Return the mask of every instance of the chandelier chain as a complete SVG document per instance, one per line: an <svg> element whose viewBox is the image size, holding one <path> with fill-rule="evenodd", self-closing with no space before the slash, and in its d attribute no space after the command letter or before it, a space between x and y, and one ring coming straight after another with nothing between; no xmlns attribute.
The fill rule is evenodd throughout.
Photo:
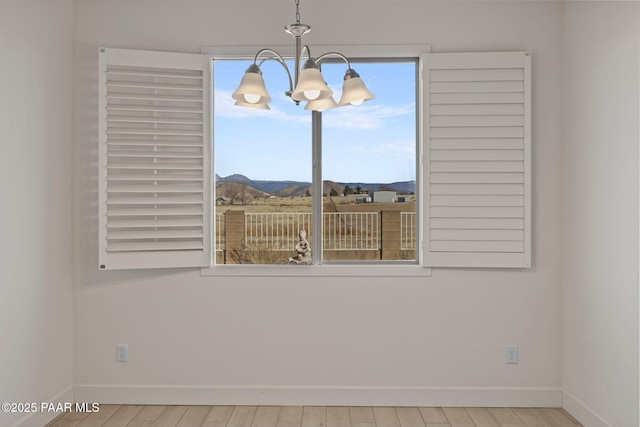
<svg viewBox="0 0 640 427"><path fill-rule="evenodd" d="M299 24L300 24L300 19L299 4L299 0L295 0L296 10L296 23Z"/></svg>

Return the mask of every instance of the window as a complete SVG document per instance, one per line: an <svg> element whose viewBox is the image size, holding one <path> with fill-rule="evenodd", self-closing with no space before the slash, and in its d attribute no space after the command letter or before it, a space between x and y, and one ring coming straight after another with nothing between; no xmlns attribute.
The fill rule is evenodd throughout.
<svg viewBox="0 0 640 427"><path fill-rule="evenodd" d="M367 84L377 98L363 105L337 108L315 115L294 103L282 93L288 86L287 77L279 64L274 61L263 63L263 76L274 100L270 110L249 110L234 106L231 95L250 60L214 60L214 141L216 264L281 264L376 261L401 261L416 262L417 150L416 103L417 93L416 60L359 60L352 64L367 80ZM345 70L345 63L325 63L322 70L338 99ZM300 260L295 250L302 229L306 232L312 256ZM314 157L312 151L312 136L318 135Z"/></svg>
<svg viewBox="0 0 640 427"><path fill-rule="evenodd" d="M351 274L375 274L365 262L382 261L401 265L394 274L410 274L408 266L522 268L531 267L531 56L526 52L456 53L423 54L416 60L398 60L398 54L410 58L415 47L399 48L385 60L354 60L378 99L354 110L342 109L309 115L282 95L282 107L273 108L276 118L236 109L225 111L225 105L218 103L212 111L212 102L234 88L248 61L234 70L238 62L205 55L110 49L99 50L99 150L98 161L99 269L115 269L174 267L204 267L228 262L230 243L236 244L238 263L270 264L264 252L278 252L277 265L295 254L292 246L300 230L306 230L314 263L348 263ZM325 75L342 74L344 67L330 62L323 64ZM272 210L251 216L248 207L259 201ZM401 86L384 84L387 73L403 75ZM283 71L266 69L268 79L285 78ZM379 56L378 48L359 48L370 57ZM272 95L288 85L273 83ZM232 86L218 85L214 75ZM215 114L215 142L211 125ZM377 203L385 209L371 209Z"/></svg>

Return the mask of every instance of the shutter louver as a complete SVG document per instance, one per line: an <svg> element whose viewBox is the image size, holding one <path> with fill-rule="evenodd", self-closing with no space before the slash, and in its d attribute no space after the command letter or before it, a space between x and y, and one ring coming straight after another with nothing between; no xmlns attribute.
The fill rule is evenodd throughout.
<svg viewBox="0 0 640 427"><path fill-rule="evenodd" d="M431 267L471 267L530 268L531 236L531 214L530 57L527 52L498 52L494 53L445 53L427 54L423 57L425 189L424 250L424 265Z"/></svg>
<svg viewBox="0 0 640 427"><path fill-rule="evenodd" d="M208 265L210 252L209 247L210 175L209 170L209 67L207 59L201 55L109 49L100 49L100 156L100 269L175 267L198 267Z"/></svg>

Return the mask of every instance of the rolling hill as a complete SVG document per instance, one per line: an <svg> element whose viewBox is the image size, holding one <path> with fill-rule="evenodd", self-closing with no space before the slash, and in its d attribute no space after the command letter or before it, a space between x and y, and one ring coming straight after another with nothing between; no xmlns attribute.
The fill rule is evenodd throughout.
<svg viewBox="0 0 640 427"><path fill-rule="evenodd" d="M253 180L241 174L235 174L224 177L216 176L216 185L218 189L220 185L231 183L240 184L260 192L252 195L259 198L262 192L265 196L272 195L283 197L291 197L304 196L308 191L311 192L311 183L299 181L287 181ZM415 181L404 181L389 183L364 183L360 182L350 183L344 183L325 180L323 183L323 192L329 194L333 188L339 193L343 193L345 186L348 186L354 190L358 187L363 191L379 191L383 189L395 191L399 194L408 194L415 193L416 188Z"/></svg>

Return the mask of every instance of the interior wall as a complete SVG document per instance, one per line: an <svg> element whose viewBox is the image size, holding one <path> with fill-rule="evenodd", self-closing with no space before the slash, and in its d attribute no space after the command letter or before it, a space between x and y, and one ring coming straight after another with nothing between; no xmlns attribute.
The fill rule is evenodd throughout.
<svg viewBox="0 0 640 427"><path fill-rule="evenodd" d="M0 192L2 199L0 211L0 288L2 292L0 299L0 402L33 402L70 401L72 397L73 354L72 335L72 262L73 258L71 161L72 139L72 32L73 0L3 0L0 16L0 126L2 132L2 153L0 157ZM24 425L40 426L46 423L48 414L7 413L1 412L0 425L6 427L22 420Z"/></svg>
<svg viewBox="0 0 640 427"><path fill-rule="evenodd" d="M563 334L565 407L590 426L638 426L638 335L638 191L639 99L640 15L638 2L566 2L565 7L565 95L566 138L564 187L565 225L565 270L563 306L564 320Z"/></svg>
<svg viewBox="0 0 640 427"><path fill-rule="evenodd" d="M75 148L77 228L75 310L75 388L78 399L133 401L268 403L353 403L401 404L560 405L562 378L561 289L562 267L562 107L562 46L563 4L556 2L408 2L331 0L301 3L302 19L314 29L304 40L310 45L371 44L431 44L434 51L474 51L531 50L533 61L533 268L526 270L436 269L431 278L335 277L201 277L197 270L99 272L97 268L97 50L99 46L199 53L201 46L222 45L272 46L292 43L282 28L294 19L293 1L140 0L133 2L84 0L75 2L76 104ZM505 345L519 344L520 364L505 365ZM115 344L129 344L129 363L115 363Z"/></svg>

